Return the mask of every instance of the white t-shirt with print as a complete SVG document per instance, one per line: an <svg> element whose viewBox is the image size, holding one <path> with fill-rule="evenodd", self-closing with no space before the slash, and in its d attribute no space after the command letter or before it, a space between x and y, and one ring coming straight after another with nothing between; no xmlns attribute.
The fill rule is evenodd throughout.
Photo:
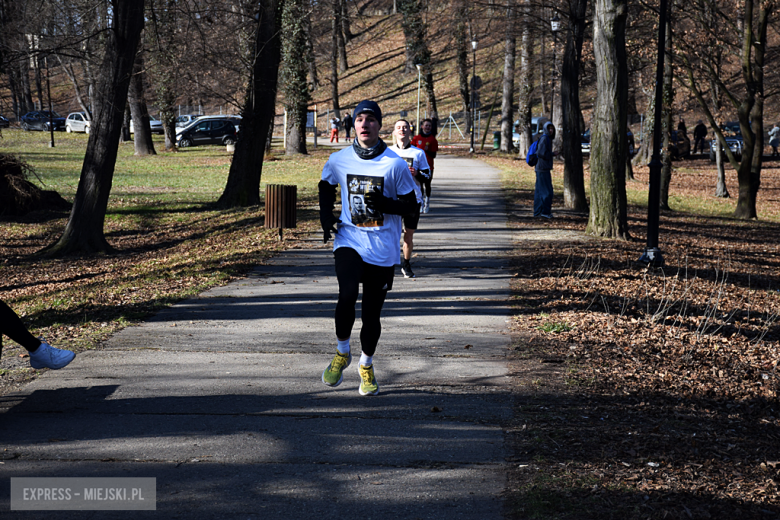
<svg viewBox="0 0 780 520"><path fill-rule="evenodd" d="M365 204L365 195L378 186L386 197L396 199L415 190L415 183L406 162L389 148L373 159L361 159L350 146L331 155L323 168L322 179L332 185L341 185L342 208L337 232L334 239L334 251L342 246L355 249L364 261L370 264L381 266L392 266L399 263L399 245L402 228L401 216L370 211Z"/></svg>
<svg viewBox="0 0 780 520"><path fill-rule="evenodd" d="M430 170L424 151L412 145L404 149L395 145L389 148L408 163L406 164L418 170ZM415 191L418 203L423 203L423 198L421 188L421 184L418 178L420 176L413 176L415 183Z"/></svg>

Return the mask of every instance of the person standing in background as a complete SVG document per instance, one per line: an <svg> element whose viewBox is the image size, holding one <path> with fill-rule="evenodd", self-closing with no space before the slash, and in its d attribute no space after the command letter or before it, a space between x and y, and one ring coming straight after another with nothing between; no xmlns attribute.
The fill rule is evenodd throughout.
<svg viewBox="0 0 780 520"><path fill-rule="evenodd" d="M330 141L331 143L335 140L337 144L339 142L338 137L339 119L334 116L330 121L331 132Z"/></svg>
<svg viewBox="0 0 780 520"><path fill-rule="evenodd" d="M704 125L702 120L699 120L694 130L694 142L693 153L695 153L698 148L703 154L704 146L707 134L707 127Z"/></svg>
<svg viewBox="0 0 780 520"><path fill-rule="evenodd" d="M554 125L549 121L544 124L543 133L539 138L537 150L538 163L535 165L536 181L534 195L534 217L540 217L548 219L552 219L552 210L551 210L553 194L553 189L551 177L551 170L553 166L553 157L557 155L557 152L553 152L553 142L556 132Z"/></svg>
<svg viewBox="0 0 780 520"><path fill-rule="evenodd" d="M430 170L430 177L421 183L423 199L422 213L428 213L429 209L431 193L431 186L434 170L434 160L437 154L438 148L438 142L433 132L433 124L431 119L425 118L421 124L421 134L414 137L411 144L424 151Z"/></svg>
<svg viewBox="0 0 780 520"><path fill-rule="evenodd" d="M354 124L352 117L348 111L343 119L343 125L345 130L346 138L345 136L346 142L350 142L350 134Z"/></svg>

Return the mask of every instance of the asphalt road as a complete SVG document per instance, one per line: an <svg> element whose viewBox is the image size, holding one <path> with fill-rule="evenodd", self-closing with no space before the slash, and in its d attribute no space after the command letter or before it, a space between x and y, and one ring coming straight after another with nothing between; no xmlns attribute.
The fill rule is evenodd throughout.
<svg viewBox="0 0 780 520"><path fill-rule="evenodd" d="M507 226L497 173L483 163L464 158L440 157L436 161L431 211L421 218L413 263L417 279L398 277L385 305L382 336L374 361L381 394L373 398L358 395L357 357L345 373L344 384L334 389L324 386L319 377L335 351L334 311L337 292L332 253L312 237L309 248L292 250L255 269L248 277L171 307L141 325L125 329L110 340L104 350L80 354L67 369L47 373L18 393L0 398L0 508L3 518L189 518L298 519L303 518L502 519L506 448L502 428L513 415L506 363L509 278L506 261L514 240ZM10 477L156 477L156 511L9 512ZM359 352L359 318L353 336L353 352Z"/></svg>

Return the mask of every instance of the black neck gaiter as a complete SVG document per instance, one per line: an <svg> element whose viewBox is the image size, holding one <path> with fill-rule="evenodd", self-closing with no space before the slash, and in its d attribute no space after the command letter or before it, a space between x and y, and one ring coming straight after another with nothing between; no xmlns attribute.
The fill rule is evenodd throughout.
<svg viewBox="0 0 780 520"><path fill-rule="evenodd" d="M353 149L360 159L368 160L372 159L380 155L387 149L387 145L385 144L383 140L379 139L377 144L372 147L368 149L361 147L358 143L356 138L353 142Z"/></svg>

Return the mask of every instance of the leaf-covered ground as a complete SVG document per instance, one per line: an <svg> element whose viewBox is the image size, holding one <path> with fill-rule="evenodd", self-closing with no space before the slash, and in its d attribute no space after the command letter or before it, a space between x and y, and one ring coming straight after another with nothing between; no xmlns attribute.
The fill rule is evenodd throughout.
<svg viewBox="0 0 780 520"><path fill-rule="evenodd" d="M636 262L644 248L646 232L646 168L636 170L637 182L628 183L631 242L596 239L519 241L514 258L514 358L517 417L508 434L513 450L509 490L510 518L581 518L777 518L780 513L780 418L778 361L780 357L780 226L778 222L780 175L771 162L762 177L758 211L764 220L746 222L727 218L735 200L713 200L715 172L707 161L676 162L671 201L673 210L661 213L660 245L667 266L649 270ZM584 231L588 217L556 210L564 205L561 194L562 166L556 168L555 219L547 223L532 219L533 173L517 160L495 158L490 161L504 170L512 225L525 234L559 236L562 230ZM731 171L728 178L730 193L737 194L736 179Z"/></svg>

